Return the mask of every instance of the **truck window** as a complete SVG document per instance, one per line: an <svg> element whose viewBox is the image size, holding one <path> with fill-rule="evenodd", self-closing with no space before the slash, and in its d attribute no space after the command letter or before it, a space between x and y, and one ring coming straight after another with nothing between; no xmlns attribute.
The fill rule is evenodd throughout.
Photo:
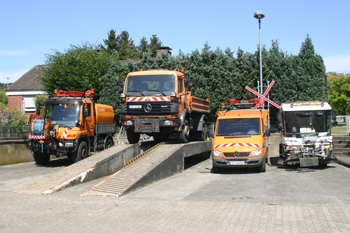
<svg viewBox="0 0 350 233"><path fill-rule="evenodd" d="M92 116L91 115L91 103L88 103L83 106L85 106L85 110L84 110L86 114L85 116L88 117Z"/></svg>
<svg viewBox="0 0 350 233"><path fill-rule="evenodd" d="M81 105L74 103L52 103L48 104L44 104L44 110L43 117L46 119L50 119L52 123L56 122L57 124L69 127L75 127L76 123L75 122L76 119L79 119L80 113L80 107Z"/></svg>
<svg viewBox="0 0 350 233"><path fill-rule="evenodd" d="M178 87L179 93L182 93L183 91L183 80L184 79L180 78L178 80Z"/></svg>
<svg viewBox="0 0 350 233"><path fill-rule="evenodd" d="M286 132L286 136L297 137L302 137L308 135L315 135L318 133L326 132L330 132L330 127L331 111L304 111L286 112L284 113L285 121L284 125L286 126L285 130Z"/></svg>
<svg viewBox="0 0 350 233"><path fill-rule="evenodd" d="M234 119L221 119L218 121L217 130L216 136L222 136L243 135L260 135L260 118L236 118Z"/></svg>
<svg viewBox="0 0 350 233"><path fill-rule="evenodd" d="M134 92L153 91L151 90L157 91L161 91L165 92L169 91L174 92L175 87L174 82L175 84L175 76L173 75L136 75L134 76L129 76L127 82L126 89L126 93L129 92Z"/></svg>

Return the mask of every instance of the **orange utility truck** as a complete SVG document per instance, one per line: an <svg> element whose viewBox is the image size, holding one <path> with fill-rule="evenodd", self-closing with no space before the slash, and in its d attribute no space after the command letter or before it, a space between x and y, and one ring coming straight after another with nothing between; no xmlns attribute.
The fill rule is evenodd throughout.
<svg viewBox="0 0 350 233"><path fill-rule="evenodd" d="M208 130L206 122L206 116L209 112L209 99L206 100L195 97L188 90L188 77L185 76L182 68L182 72L166 70L153 70L133 72L129 73L126 78L123 90L121 94L122 100L121 112L123 116L122 125L125 126L129 143L138 143L141 134L146 134L153 137L156 143L167 139L169 135L176 134L179 142L185 143L189 140L205 140Z"/></svg>
<svg viewBox="0 0 350 233"><path fill-rule="evenodd" d="M219 172L223 168L233 168L256 167L261 172L265 172L269 145L268 137L270 136L270 131L267 126L268 110L260 109L237 109L229 111L221 111L217 113L218 117L216 123L212 154L213 172ZM255 99L247 101L238 101L234 99L230 99L229 102L233 104L257 104L260 99Z"/></svg>
<svg viewBox="0 0 350 233"><path fill-rule="evenodd" d="M110 147L114 144L112 136L115 132L116 125L114 119L114 112L112 106L95 103L92 99L94 90L90 90L85 93L86 98L83 97L84 92L74 91L59 91L55 90L57 97L52 98L45 100L43 107L38 118L31 120L31 134L29 135L30 143L30 149L37 164L44 164L48 163L50 159L50 155L67 155L71 162L73 163L85 158L90 155L91 151L95 151L104 149Z"/></svg>

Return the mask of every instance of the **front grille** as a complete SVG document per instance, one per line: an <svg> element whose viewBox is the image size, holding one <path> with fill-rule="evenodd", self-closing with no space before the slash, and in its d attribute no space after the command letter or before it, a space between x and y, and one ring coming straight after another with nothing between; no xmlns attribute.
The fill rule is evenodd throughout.
<svg viewBox="0 0 350 233"><path fill-rule="evenodd" d="M140 115L149 114L155 115L160 114L164 114L171 113L171 103L169 102L156 102L158 103L150 102L143 103L137 102L133 102L132 104L128 103L127 106L127 113L130 114L142 114ZM148 112L145 112L145 106L146 104L150 104L152 109ZM129 106L131 105L141 105L141 108L134 109L130 109Z"/></svg>
<svg viewBox="0 0 350 233"><path fill-rule="evenodd" d="M224 153L224 156L227 157L248 157L250 153L251 152L235 152L233 153Z"/></svg>

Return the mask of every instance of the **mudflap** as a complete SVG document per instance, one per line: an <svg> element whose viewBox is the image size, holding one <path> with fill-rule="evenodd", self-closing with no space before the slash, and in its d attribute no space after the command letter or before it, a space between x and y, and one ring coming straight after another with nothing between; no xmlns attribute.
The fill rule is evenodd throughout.
<svg viewBox="0 0 350 233"><path fill-rule="evenodd" d="M304 167L319 166L319 158L317 157L312 157L310 158L301 158L299 159L300 165L300 167Z"/></svg>

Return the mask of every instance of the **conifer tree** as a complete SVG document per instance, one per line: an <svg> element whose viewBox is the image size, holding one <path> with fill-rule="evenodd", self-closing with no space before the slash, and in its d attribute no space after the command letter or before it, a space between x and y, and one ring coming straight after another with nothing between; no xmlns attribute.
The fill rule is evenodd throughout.
<svg viewBox="0 0 350 233"><path fill-rule="evenodd" d="M149 47L151 54L152 57L156 57L158 48L162 46L162 42L160 40L157 36L157 35L154 34L150 39L150 43Z"/></svg>
<svg viewBox="0 0 350 233"><path fill-rule="evenodd" d="M138 45L137 50L139 54L139 58L141 59L144 53L147 52L149 46L146 37L143 37L140 42L139 47Z"/></svg>
<svg viewBox="0 0 350 233"><path fill-rule="evenodd" d="M300 93L299 100L316 100L327 101L327 80L326 76L325 67L322 59L319 55L315 54L315 50L311 39L308 34L304 42L303 42L299 53L297 59L300 59L301 71L302 73L300 82L297 83L298 87L298 92Z"/></svg>
<svg viewBox="0 0 350 233"><path fill-rule="evenodd" d="M122 31L120 35L118 37L117 47L117 51L120 60L135 59L139 58L138 57L138 54L132 38L129 38L129 33L126 31Z"/></svg>
<svg viewBox="0 0 350 233"><path fill-rule="evenodd" d="M115 62L111 61L110 60L106 73L103 77L101 82L101 86L100 97L97 102L99 103L113 106L115 117L118 123L119 121L121 116L120 115L121 111L120 107L121 103L121 98L119 93L119 89L122 85L119 81L118 70L118 66Z"/></svg>
<svg viewBox="0 0 350 233"><path fill-rule="evenodd" d="M110 51L117 52L118 39L116 35L116 31L112 29L108 33L108 39L103 40L105 45L106 45L106 49Z"/></svg>

